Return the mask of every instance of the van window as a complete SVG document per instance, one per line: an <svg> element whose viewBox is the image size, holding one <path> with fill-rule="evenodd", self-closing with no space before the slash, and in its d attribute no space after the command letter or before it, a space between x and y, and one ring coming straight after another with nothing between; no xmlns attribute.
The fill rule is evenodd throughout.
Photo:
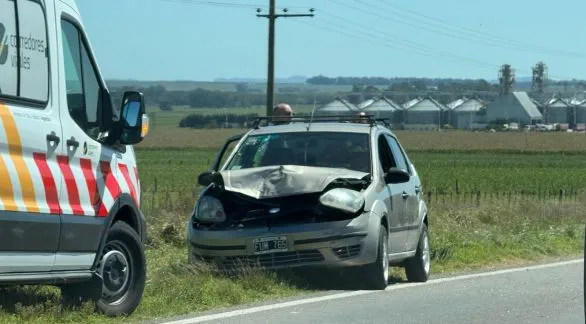
<svg viewBox="0 0 586 324"><path fill-rule="evenodd" d="M18 0L16 7L15 0L0 0L0 97L13 97L40 102L47 102L49 89L49 67L46 22L44 10L39 0ZM18 16L18 36L16 25Z"/></svg>
<svg viewBox="0 0 586 324"><path fill-rule="evenodd" d="M99 97L100 91L100 86L95 69L90 60L87 47L83 41L83 36L79 31L76 26L66 20L62 20L61 24L62 30L62 43L64 55L64 61L67 95L67 104L70 115L80 128L91 137L97 141L100 129L99 121L100 105Z"/></svg>

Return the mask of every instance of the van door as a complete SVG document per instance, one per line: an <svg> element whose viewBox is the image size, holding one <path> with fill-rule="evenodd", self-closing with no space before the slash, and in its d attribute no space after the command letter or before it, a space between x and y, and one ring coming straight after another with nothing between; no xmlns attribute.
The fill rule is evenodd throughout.
<svg viewBox="0 0 586 324"><path fill-rule="evenodd" d="M41 1L29 0L8 1L0 0L0 261L0 273L14 273L48 271L52 270L59 241L60 225L60 207L58 198L61 182L61 175L57 161L62 151L62 133L58 109L56 105L54 80L58 77L49 66L49 62L55 62L55 53L48 35L47 16L51 18L52 8L46 9Z"/></svg>
<svg viewBox="0 0 586 324"><path fill-rule="evenodd" d="M62 109L63 139L65 153L60 164L64 177L64 184L59 198L63 206L61 235L55 267L64 270L72 270L89 269L95 259L103 231L107 224L108 213L122 189L119 182L117 163L119 152L101 143L112 119L111 99L105 94L107 88L100 76L98 67L93 57L89 42L80 23L79 15L71 7L56 1L58 38L58 46L61 50L60 68L61 78L60 104Z"/></svg>

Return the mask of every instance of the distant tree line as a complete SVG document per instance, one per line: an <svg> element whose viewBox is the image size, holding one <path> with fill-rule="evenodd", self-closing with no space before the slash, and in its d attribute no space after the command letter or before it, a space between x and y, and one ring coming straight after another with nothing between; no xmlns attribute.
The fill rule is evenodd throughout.
<svg viewBox="0 0 586 324"><path fill-rule="evenodd" d="M258 117L258 114L213 114L209 115L199 114L190 114L182 119L179 123L179 127L184 128L224 128L241 127L249 125Z"/></svg>

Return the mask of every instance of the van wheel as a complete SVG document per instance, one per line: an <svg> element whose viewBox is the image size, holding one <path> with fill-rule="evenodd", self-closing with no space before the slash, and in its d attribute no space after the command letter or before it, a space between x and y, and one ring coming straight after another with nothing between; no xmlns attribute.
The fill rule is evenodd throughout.
<svg viewBox="0 0 586 324"><path fill-rule="evenodd" d="M86 300L95 300L97 310L109 316L124 316L132 314L141 301L144 290L146 278L146 260L143 246L136 232L126 222L118 221L109 229L106 242L97 267L97 273L101 279L86 283L75 284L62 287L62 297L65 302L78 304ZM96 283L101 281L101 285Z"/></svg>
<svg viewBox="0 0 586 324"><path fill-rule="evenodd" d="M388 244L388 233L384 225L380 225L377 258L375 262L362 267L360 272L363 283L366 289L375 290L383 290L387 287L389 278L389 271Z"/></svg>
<svg viewBox="0 0 586 324"><path fill-rule="evenodd" d="M424 223L423 226L418 245L417 250L415 255L405 261L405 268L406 276L409 282L425 282L429 279L431 264L430 251L429 238L427 226Z"/></svg>

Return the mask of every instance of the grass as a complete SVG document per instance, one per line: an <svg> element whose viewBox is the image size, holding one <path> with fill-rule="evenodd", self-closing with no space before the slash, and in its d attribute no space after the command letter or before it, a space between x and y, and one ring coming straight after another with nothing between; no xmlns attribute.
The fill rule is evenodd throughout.
<svg viewBox="0 0 586 324"><path fill-rule="evenodd" d="M404 143L424 180L424 191L431 194L429 206L433 274L437 275L501 265L517 264L549 258L575 257L582 254L586 204L585 159L583 134L541 134L438 132L398 132L399 139ZM252 271L233 277L216 275L207 270L187 265L184 237L186 222L200 189L196 184L197 174L208 168L220 144L226 136L240 130L179 130L160 127L137 149L139 169L143 187L143 209L148 220L149 240L147 249L148 265L148 281L143 301L129 321L161 318L240 304L313 292L322 289L313 278ZM37 323L56 322L104 323L121 321L96 315L88 308L72 311L61 310L58 291L50 287L23 287L0 292L0 322L12 323L22 321ZM400 270L394 270L396 280L405 279ZM330 277L326 274L317 281Z"/></svg>

